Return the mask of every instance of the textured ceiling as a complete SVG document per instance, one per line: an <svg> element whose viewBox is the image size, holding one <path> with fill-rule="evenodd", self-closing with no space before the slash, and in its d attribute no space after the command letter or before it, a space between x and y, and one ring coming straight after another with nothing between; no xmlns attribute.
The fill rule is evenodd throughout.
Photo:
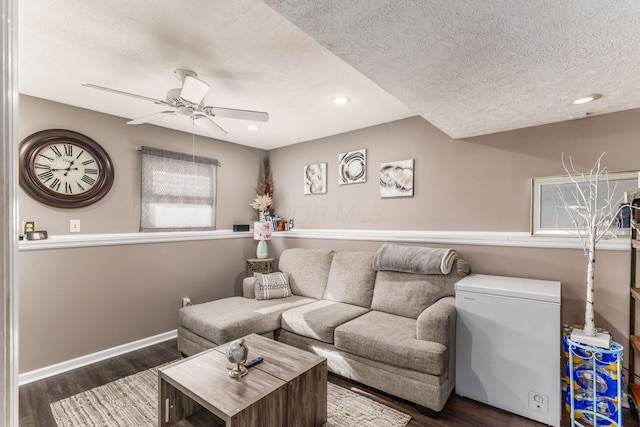
<svg viewBox="0 0 640 427"><path fill-rule="evenodd" d="M205 105L263 111L270 113L269 123L258 123L259 131L247 131L247 122L221 118L216 120L229 134L215 134L215 138L260 148L270 149L417 115L412 110L320 45L259 0L190 0L186 1L150 0L19 0L19 87L21 93L131 119L142 117L167 109L154 103L83 87L81 83L90 83L163 100L167 90L181 86L173 71L178 68L193 69L211 88L205 98ZM166 117L152 123L191 133L194 128L188 117ZM343 106L333 105L329 100L340 93L349 96L353 101ZM205 130L195 127L197 135L212 136Z"/></svg>
<svg viewBox="0 0 640 427"><path fill-rule="evenodd" d="M319 42L451 137L461 138L561 121L586 114L601 114L640 107L640 3L636 0L576 0L482 1L472 0L422 1L372 0L364 2L325 0L264 1ZM589 93L600 93L604 96L596 102L580 106L571 105L574 99Z"/></svg>
<svg viewBox="0 0 640 427"><path fill-rule="evenodd" d="M21 0L19 6L19 92L133 120L166 109L153 103L82 87L81 83L91 83L162 100L167 90L181 85L172 72L178 68L194 69L211 87L204 101L208 105L270 112L270 120L256 132L248 132L245 121L217 119L230 135L216 134L216 138L255 147L269 149L396 120L418 114L455 139L566 120L586 114L601 114L640 107L640 4L637 0L495 1L404 1L224 0L153 1L149 0L61 0L55 1ZM169 117L153 123L191 133L193 123L186 117ZM570 101L587 93L602 93L604 97L593 103L575 107ZM330 98L339 94L350 96L351 103L341 106L331 105ZM212 135L195 127L197 135Z"/></svg>

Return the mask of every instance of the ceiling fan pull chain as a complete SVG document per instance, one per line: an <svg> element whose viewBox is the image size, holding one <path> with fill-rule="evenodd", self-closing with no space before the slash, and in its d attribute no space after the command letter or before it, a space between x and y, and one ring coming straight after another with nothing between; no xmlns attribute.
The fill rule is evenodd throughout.
<svg viewBox="0 0 640 427"><path fill-rule="evenodd" d="M195 162L195 117L192 117L192 162L196 163Z"/></svg>

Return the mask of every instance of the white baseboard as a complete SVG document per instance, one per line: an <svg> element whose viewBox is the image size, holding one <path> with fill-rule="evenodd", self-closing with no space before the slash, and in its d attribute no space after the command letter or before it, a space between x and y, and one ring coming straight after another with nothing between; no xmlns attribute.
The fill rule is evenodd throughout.
<svg viewBox="0 0 640 427"><path fill-rule="evenodd" d="M177 330L173 330L167 332L125 344L73 359L45 367L36 370L23 373L18 375L18 385L20 386L65 372L94 363L113 357L136 350L166 341L177 337Z"/></svg>

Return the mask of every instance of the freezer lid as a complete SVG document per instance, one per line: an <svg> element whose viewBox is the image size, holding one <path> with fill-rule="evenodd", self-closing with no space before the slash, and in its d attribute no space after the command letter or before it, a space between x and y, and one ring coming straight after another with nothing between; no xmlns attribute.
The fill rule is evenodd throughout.
<svg viewBox="0 0 640 427"><path fill-rule="evenodd" d="M471 274L457 282L455 286L456 291L464 291L484 294L526 299L547 302L560 303L561 299L561 283L558 281L552 281L501 276L475 274Z"/></svg>

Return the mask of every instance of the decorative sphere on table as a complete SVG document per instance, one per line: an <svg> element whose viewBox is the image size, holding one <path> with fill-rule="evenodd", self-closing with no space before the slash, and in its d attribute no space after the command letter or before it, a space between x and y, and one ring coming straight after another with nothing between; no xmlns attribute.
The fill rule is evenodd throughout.
<svg viewBox="0 0 640 427"><path fill-rule="evenodd" d="M236 364L236 365L233 369L229 370L229 375L234 378L238 378L243 376L247 374L247 369L243 366L246 361L249 351L244 339L240 339L230 343L227 349L227 357L230 362Z"/></svg>

